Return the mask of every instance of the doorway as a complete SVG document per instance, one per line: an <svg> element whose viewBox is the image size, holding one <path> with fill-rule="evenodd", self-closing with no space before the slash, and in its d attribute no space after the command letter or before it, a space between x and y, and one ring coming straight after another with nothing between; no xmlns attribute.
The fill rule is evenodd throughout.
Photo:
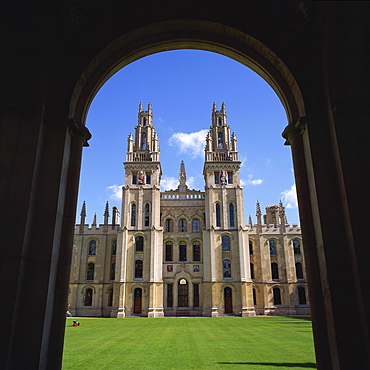
<svg viewBox="0 0 370 370"><path fill-rule="evenodd" d="M233 313L232 295L232 290L230 287L226 287L224 290L224 303L225 313Z"/></svg>
<svg viewBox="0 0 370 370"><path fill-rule="evenodd" d="M142 308L142 289L140 288L136 288L134 291L134 308L133 313L136 314L141 314Z"/></svg>

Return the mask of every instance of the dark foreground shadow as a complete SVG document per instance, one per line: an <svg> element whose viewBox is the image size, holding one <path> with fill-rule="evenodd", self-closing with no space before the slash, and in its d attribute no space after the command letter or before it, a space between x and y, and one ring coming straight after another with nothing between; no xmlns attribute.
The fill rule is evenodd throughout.
<svg viewBox="0 0 370 370"><path fill-rule="evenodd" d="M254 365L269 366L277 368L281 367L290 368L298 367L303 368L307 368L316 369L316 364L314 363L264 363L258 362L260 363L254 362L219 362L216 364L231 365Z"/></svg>

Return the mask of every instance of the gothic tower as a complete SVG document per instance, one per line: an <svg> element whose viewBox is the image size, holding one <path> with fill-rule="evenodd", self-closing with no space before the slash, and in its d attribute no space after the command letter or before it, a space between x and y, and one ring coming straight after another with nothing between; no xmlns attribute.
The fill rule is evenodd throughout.
<svg viewBox="0 0 370 370"><path fill-rule="evenodd" d="M118 268L120 272L120 289L121 293L118 316L123 317L128 314L142 313L151 317L163 317L163 303L162 299L163 293L162 269L163 251L163 233L160 227L160 180L161 176L160 153L157 134L153 125L152 108L150 102L147 111L143 110L142 104L140 103L138 115L138 124L135 128L134 136L130 133L128 140L127 156L124 163L125 173L125 182L122 195L122 228L121 232L122 254Z"/></svg>
<svg viewBox="0 0 370 370"><path fill-rule="evenodd" d="M230 134L230 128L227 124L225 103L222 103L221 110L218 110L214 102L212 113L212 124L206 139L204 168L203 172L206 192L205 199L206 228L207 232L204 239L204 248L209 250L210 262L209 276L204 276L205 280L209 280L212 285L212 317L220 314L217 302L221 300L224 302L224 312L231 312L236 309L244 316L254 315L254 310L250 272L249 254L246 248L248 244L248 235L244 222L243 199L242 188L240 184L240 168L241 164L238 159L237 140L235 133Z"/></svg>

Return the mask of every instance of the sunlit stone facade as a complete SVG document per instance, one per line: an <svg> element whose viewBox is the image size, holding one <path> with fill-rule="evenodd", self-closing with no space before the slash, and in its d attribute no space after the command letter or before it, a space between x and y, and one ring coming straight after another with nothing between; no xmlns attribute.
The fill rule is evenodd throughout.
<svg viewBox="0 0 370 370"><path fill-rule="evenodd" d="M122 202L121 219L117 208L113 206L111 223L107 202L103 224L97 225L95 216L92 226L85 224L86 206L82 207L80 224L76 225L69 296L71 315L83 316L125 317L137 315L152 317L175 316L207 316L240 315L244 316L267 315L290 315L309 314L309 309L304 258L300 227L286 223L285 210L282 204L266 207L266 214L262 216L259 201L256 205L256 224L244 222L243 190L240 184L240 163L238 159L237 138L227 125L225 104L219 111L214 103L212 113L212 124L205 140L204 191L189 189L186 183L185 163L181 162L178 187L172 190L160 192L161 171L159 141L152 122L152 106L145 111L140 103L137 125L134 134L129 134L125 167L125 183L122 189Z"/></svg>

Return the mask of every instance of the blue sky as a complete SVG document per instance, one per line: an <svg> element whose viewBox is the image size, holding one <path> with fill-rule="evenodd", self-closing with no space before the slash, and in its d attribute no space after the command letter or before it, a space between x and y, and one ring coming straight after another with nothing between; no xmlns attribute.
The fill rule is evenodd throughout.
<svg viewBox="0 0 370 370"><path fill-rule="evenodd" d="M125 67L108 80L95 97L89 109L86 125L93 135L88 148L84 148L77 213L78 223L83 200L86 201L87 213L86 223L91 224L95 212L98 223L102 223L105 203L121 209L120 190L124 180L123 163L126 157L127 137L137 123L138 108L141 101L146 111L149 101L153 108L153 121L160 140L162 173L161 190L176 188L181 160L185 161L188 187L204 191L204 180L202 174L204 159L204 137L211 124L211 116L213 101L220 110L222 101L226 103L227 123L238 138L239 159L242 163L241 174L244 195L245 223L250 215L255 224L255 205L258 198L263 213L266 206L278 204L281 199L286 208L288 223L299 223L290 146L285 146L281 133L288 123L284 108L272 88L258 75L243 65L229 58L210 52L191 50L180 50L154 54L136 61Z"/></svg>

